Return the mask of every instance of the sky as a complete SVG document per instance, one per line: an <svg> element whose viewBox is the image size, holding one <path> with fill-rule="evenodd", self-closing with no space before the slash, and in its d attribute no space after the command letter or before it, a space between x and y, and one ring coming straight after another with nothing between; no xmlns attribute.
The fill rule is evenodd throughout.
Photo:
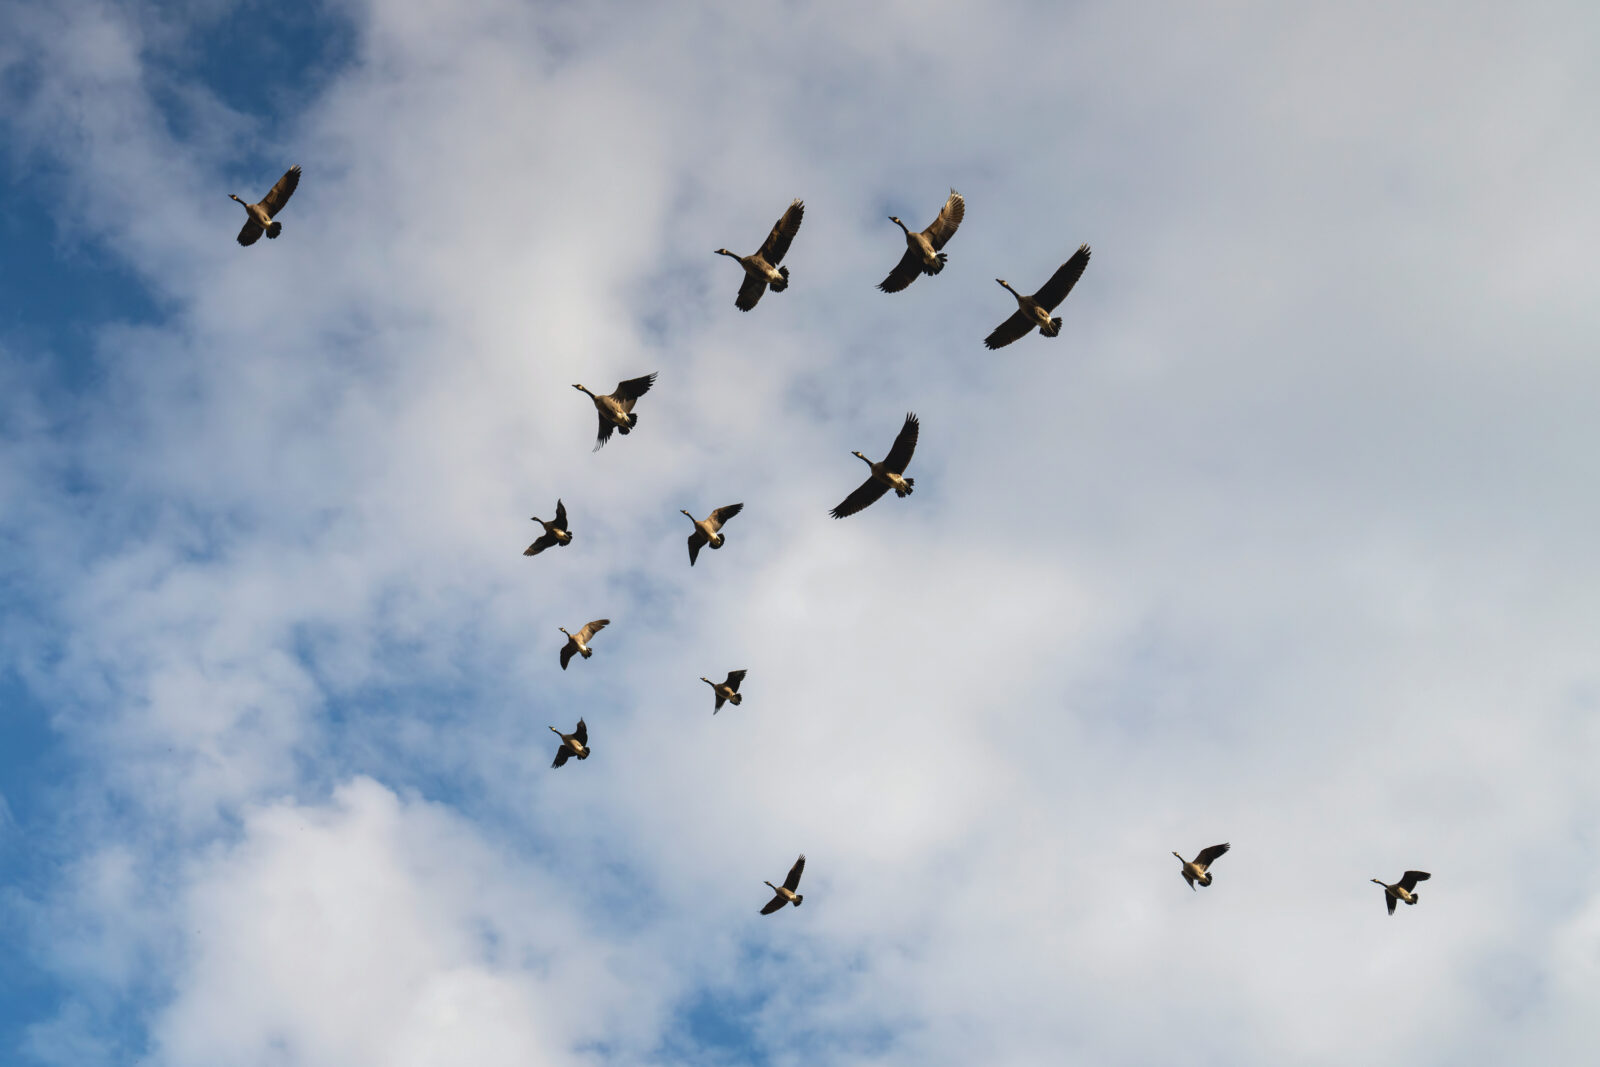
<svg viewBox="0 0 1600 1067"><path fill-rule="evenodd" d="M1600 1055L1599 561L1594 175L1600 168L1600 10L1588 3L700 4L16 0L0 18L0 1062L36 1067L687 1065L1582 1063ZM1058 336L987 352L981 340L1016 307L996 277L1031 292L1082 243L1094 249ZM874 289L905 248L889 214L924 227L954 187L968 202L944 272L890 296ZM753 250L792 198L807 203L786 291L738 313L739 270L712 249ZM921 419L912 497L829 518L912 411ZM592 389L655 371L635 432L593 453ZM277 240L237 246L243 212L293 163L305 169ZM687 566L683 515L739 501L724 547ZM1386 916L1381 888L1410 867L1433 872L1417 906ZM1225 840L1213 886L1191 893L1174 858ZM522 557L559 497L570 511L573 545ZM560 632L603 616L593 658L559 670ZM553 771L554 737L584 717L594 756ZM703 681L745 667L744 703L715 715ZM804 906L757 914L802 851Z"/></svg>

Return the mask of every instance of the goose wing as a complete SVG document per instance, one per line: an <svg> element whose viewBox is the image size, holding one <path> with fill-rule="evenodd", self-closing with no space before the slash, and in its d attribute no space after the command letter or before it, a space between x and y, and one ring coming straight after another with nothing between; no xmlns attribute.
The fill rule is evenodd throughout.
<svg viewBox="0 0 1600 1067"><path fill-rule="evenodd" d="M253 215L250 215L237 237L237 242L242 246L249 246L255 243L263 235L264 231Z"/></svg>
<svg viewBox="0 0 1600 1067"><path fill-rule="evenodd" d="M919 424L917 416L913 413L908 413L901 429L884 461L884 466L887 470L897 474L903 474L911 459L918 440Z"/></svg>
<svg viewBox="0 0 1600 1067"><path fill-rule="evenodd" d="M746 668L730 671L724 683L730 689L737 692L747 672Z"/></svg>
<svg viewBox="0 0 1600 1067"><path fill-rule="evenodd" d="M739 310L748 312L754 308L766 290L768 284L762 279L746 272L744 280L741 284L736 302L736 306Z"/></svg>
<svg viewBox="0 0 1600 1067"><path fill-rule="evenodd" d="M788 902L787 898L780 894L776 895L762 908L760 913L764 915L770 914L784 907Z"/></svg>
<svg viewBox="0 0 1600 1067"><path fill-rule="evenodd" d="M1227 843L1214 845L1200 851L1193 862L1201 869L1205 870L1218 858L1227 852L1231 846Z"/></svg>
<svg viewBox="0 0 1600 1067"><path fill-rule="evenodd" d="M558 539L552 534L547 532L541 536L524 551L524 556L534 556L558 543Z"/></svg>
<svg viewBox="0 0 1600 1067"><path fill-rule="evenodd" d="M588 622L579 632L577 637L585 643L586 643L596 634L609 625L610 619L599 619Z"/></svg>
<svg viewBox="0 0 1600 1067"><path fill-rule="evenodd" d="M1407 870L1398 884L1409 893L1413 890L1418 882L1427 880L1431 877L1430 873L1412 870Z"/></svg>
<svg viewBox="0 0 1600 1067"><path fill-rule="evenodd" d="M801 200L795 199L773 227L758 253L769 265L776 268L788 251L792 241L799 228L803 218L804 206Z"/></svg>
<svg viewBox="0 0 1600 1067"><path fill-rule="evenodd" d="M579 743L587 746L588 742L588 736L585 722L581 717L575 728L573 735Z"/></svg>
<svg viewBox="0 0 1600 1067"><path fill-rule="evenodd" d="M624 413L631 412L637 399L648 393L657 375L656 371L638 378L621 381L614 392L610 396L619 403Z"/></svg>
<svg viewBox="0 0 1600 1067"><path fill-rule="evenodd" d="M566 670L571 659L577 652L577 644L570 637L560 651L560 664L562 669Z"/></svg>
<svg viewBox="0 0 1600 1067"><path fill-rule="evenodd" d="M552 768L561 768L570 758L571 752L564 742L559 748L554 760L552 764Z"/></svg>
<svg viewBox="0 0 1600 1067"><path fill-rule="evenodd" d="M609 441L615 429L614 424L603 415L597 415L598 421L598 429L596 443L592 451L597 451Z"/></svg>
<svg viewBox="0 0 1600 1067"><path fill-rule="evenodd" d="M800 854L797 860L788 873L784 882L784 888L792 892L797 890L805 867L806 861L804 854Z"/></svg>
<svg viewBox="0 0 1600 1067"><path fill-rule="evenodd" d="M697 526L687 539L689 555L691 566L695 565L699 551L709 542L709 538Z"/></svg>
<svg viewBox="0 0 1600 1067"><path fill-rule="evenodd" d="M1394 894L1390 893L1386 886L1385 898L1387 906L1387 913L1392 916L1396 910L1397 898Z"/></svg>
<svg viewBox="0 0 1600 1067"><path fill-rule="evenodd" d="M719 712L726 702L726 696L719 690L715 690L715 697L714 714Z"/></svg>
<svg viewBox="0 0 1600 1067"><path fill-rule="evenodd" d="M1090 247L1085 244L1064 264L1057 271L1033 296L1034 301L1047 310L1053 310L1068 294L1084 272L1090 257Z"/></svg>
<svg viewBox="0 0 1600 1067"><path fill-rule="evenodd" d="M723 525L741 512L745 504L741 502L731 505L723 506L716 509L709 515L708 520L715 530L720 530Z"/></svg>
<svg viewBox="0 0 1600 1067"><path fill-rule="evenodd" d="M841 519L857 513L878 500L888 491L888 486L870 477L830 512L833 518Z"/></svg>
<svg viewBox="0 0 1600 1067"><path fill-rule="evenodd" d="M933 223L923 232L936 251L942 248L954 234L964 218L964 198L952 189L948 198Z"/></svg>
<svg viewBox="0 0 1600 1067"><path fill-rule="evenodd" d="M922 271L922 257L915 251L908 248L900 260L890 273L877 287L881 291L889 293L902 291L910 285Z"/></svg>
<svg viewBox="0 0 1600 1067"><path fill-rule="evenodd" d="M1193 890L1195 889L1195 876L1186 865L1181 872L1188 886Z"/></svg>
<svg viewBox="0 0 1600 1067"><path fill-rule="evenodd" d="M568 518L566 510L562 501L558 498L555 520L554 520L556 527L564 532L568 532Z"/></svg>
<svg viewBox="0 0 1600 1067"><path fill-rule="evenodd" d="M985 340L985 346L992 350L1006 346L1021 338L1034 328L1035 321L1019 309L997 327Z"/></svg>
<svg viewBox="0 0 1600 1067"><path fill-rule="evenodd" d="M274 216L284 207L298 186L302 170L298 164L290 168L278 181L260 203L269 217Z"/></svg>

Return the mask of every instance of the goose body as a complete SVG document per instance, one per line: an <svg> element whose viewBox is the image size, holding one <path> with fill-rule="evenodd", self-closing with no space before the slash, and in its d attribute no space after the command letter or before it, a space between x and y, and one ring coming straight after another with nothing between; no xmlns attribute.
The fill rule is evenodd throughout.
<svg viewBox="0 0 1600 1067"><path fill-rule="evenodd" d="M788 286L789 268L778 266L786 254L803 219L804 203L796 198L773 227L760 249L748 256L741 256L724 248L716 249L714 254L727 256L739 262L746 274L736 300L736 307L745 312L752 310L768 288L775 292L783 292Z"/></svg>
<svg viewBox="0 0 1600 1067"><path fill-rule="evenodd" d="M769 881L763 883L774 890L775 895L761 910L761 915L770 914L791 903L798 907L803 903L803 895L796 892L805 866L805 856L801 854L787 875L782 886L775 885Z"/></svg>
<svg viewBox="0 0 1600 1067"><path fill-rule="evenodd" d="M1213 877L1209 872L1210 865L1229 850L1230 844L1224 843L1205 848L1191 861L1185 860L1181 854L1176 852L1171 853L1182 863L1182 874L1192 891L1197 885L1206 886L1212 885Z"/></svg>
<svg viewBox="0 0 1600 1067"><path fill-rule="evenodd" d="M552 725L548 728L562 740L551 768L558 768L564 765L569 758L575 757L580 760L586 760L591 752L587 744L587 731L585 722L581 717L572 734L564 734Z"/></svg>
<svg viewBox="0 0 1600 1067"><path fill-rule="evenodd" d="M538 522L545 532L522 553L527 556L534 556L554 545L566 546L572 542L572 535L568 527L567 513L562 502L559 498L554 520L548 522L533 516L531 521Z"/></svg>
<svg viewBox="0 0 1600 1067"><path fill-rule="evenodd" d="M251 204L232 193L228 196L244 207L249 217L237 237L237 242L242 246L252 245L264 234L270 239L278 238L283 224L274 221L274 216L285 206L297 187L302 169L296 164L284 174L261 201Z"/></svg>
<svg viewBox="0 0 1600 1067"><path fill-rule="evenodd" d="M873 461L857 450L852 453L870 466L869 478L829 513L837 520L855 514L875 502L892 488L901 499L913 493L915 479L903 476L914 452L919 434L919 421L914 413L909 412L887 456L880 462Z"/></svg>
<svg viewBox="0 0 1600 1067"><path fill-rule="evenodd" d="M890 293L904 291L920 274L935 275L942 270L949 256L941 250L964 219L964 198L952 189L947 200L932 224L925 230L918 232L911 231L899 217L889 217L904 233L907 249L896 266L878 287L882 291Z"/></svg>
<svg viewBox="0 0 1600 1067"><path fill-rule="evenodd" d="M1420 896L1415 890L1416 883L1427 880L1432 876L1427 872L1407 870L1400 881L1392 885L1375 878L1370 880L1385 888L1385 897L1388 914L1393 915L1395 911L1397 902L1403 902L1409 906L1417 903Z"/></svg>
<svg viewBox="0 0 1600 1067"><path fill-rule="evenodd" d="M608 442L614 429L626 436L638 422L638 416L632 413L637 400L649 391L657 375L653 372L642 377L621 381L611 394L597 395L581 384L575 383L573 387L589 396L595 406L598 416L598 432L594 452L598 450Z"/></svg>
<svg viewBox="0 0 1600 1067"><path fill-rule="evenodd" d="M702 675L701 680L711 686L715 695L714 715L727 703L731 703L738 707L742 702L742 696L738 691L741 684L748 671L744 669L730 671L723 683L716 683Z"/></svg>
<svg viewBox="0 0 1600 1067"><path fill-rule="evenodd" d="M725 536L720 533L722 526L733 517L739 514L744 506L742 502L717 508L705 520L698 520L686 509L679 509L694 523L695 529L688 537L687 543L691 567L695 564L699 551L708 545L712 550L719 549L725 542Z"/></svg>
<svg viewBox="0 0 1600 1067"><path fill-rule="evenodd" d="M564 628L557 628L569 638L560 651L561 669L566 670L573 655L580 655L585 659L590 658L593 653L588 643L599 631L609 624L609 619L599 619L588 622L576 633L569 632Z"/></svg>
<svg viewBox="0 0 1600 1067"><path fill-rule="evenodd" d="M992 350L1011 344L1037 327L1043 336L1054 337L1059 334L1062 320L1050 314L1066 297L1083 273L1090 258L1090 247L1085 244L1051 276L1039 290L1030 296L1018 292L1003 279L995 279L1014 296L1019 310L996 328L985 340L985 346Z"/></svg>

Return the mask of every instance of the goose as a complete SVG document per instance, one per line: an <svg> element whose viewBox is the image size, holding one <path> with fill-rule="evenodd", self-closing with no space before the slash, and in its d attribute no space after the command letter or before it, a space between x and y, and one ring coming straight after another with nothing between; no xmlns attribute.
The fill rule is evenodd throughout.
<svg viewBox="0 0 1600 1067"><path fill-rule="evenodd" d="M1193 861L1186 861L1180 853L1173 852L1182 865L1182 875L1193 891L1197 883L1202 886L1212 885L1213 877L1208 870L1209 866L1230 849L1228 842L1206 848L1199 852Z"/></svg>
<svg viewBox="0 0 1600 1067"><path fill-rule="evenodd" d="M742 695L737 691L747 673L745 669L731 670L725 681L719 684L703 676L700 679L712 687L715 694L714 714L716 714L727 701L737 706L742 703Z"/></svg>
<svg viewBox="0 0 1600 1067"><path fill-rule="evenodd" d="M687 538L688 549L691 566L695 564L700 549L708 544L711 549L720 549L725 542L725 536L719 533L722 526L729 520L740 513L744 505L740 502L715 509L705 520L696 520L691 512L685 509L680 509L681 513L689 517L696 528Z"/></svg>
<svg viewBox="0 0 1600 1067"><path fill-rule="evenodd" d="M789 269L778 265L786 254L803 218L804 203L796 198L773 227L766 240L757 252L749 256L740 256L724 248L716 249L714 254L727 256L739 261L746 275L736 300L736 307L745 312L752 310L769 286L774 292L782 292L788 287Z"/></svg>
<svg viewBox="0 0 1600 1067"><path fill-rule="evenodd" d="M919 423L915 413L909 413L888 454L882 462L873 462L858 450L851 453L870 465L871 476L830 512L833 517L839 519L855 514L875 502L892 488L898 497L904 498L913 492L914 479L902 477L917 444Z"/></svg>
<svg viewBox="0 0 1600 1067"><path fill-rule="evenodd" d="M1036 326L1044 336L1053 337L1059 335L1062 318L1051 318L1050 313L1065 299L1083 273L1090 257L1090 248L1086 243L1031 297L1020 294L1003 279L995 279L1015 297L1019 310L997 327L985 340L985 346L992 350L1006 346L1024 336Z"/></svg>
<svg viewBox="0 0 1600 1067"><path fill-rule="evenodd" d="M573 387L589 396L593 402L598 414L599 422L597 441L593 451L597 451L608 442L614 429L626 436L637 423L639 417L631 412L637 400L649 391L657 375L653 372L642 377L621 381L611 394L597 395L583 385L575 383Z"/></svg>
<svg viewBox="0 0 1600 1067"><path fill-rule="evenodd" d="M768 881L762 883L773 889L776 895L761 910L762 915L770 914L791 903L798 907L803 903L803 895L796 892L801 877L805 866L805 856L801 854L789 872L781 888Z"/></svg>
<svg viewBox="0 0 1600 1067"><path fill-rule="evenodd" d="M569 638L560 651L561 669L566 670L573 655L578 653L585 659L592 657L592 650L587 643L601 630L609 624L610 619L601 619L588 622L576 633L570 633L563 627L558 629Z"/></svg>
<svg viewBox="0 0 1600 1067"><path fill-rule="evenodd" d="M524 556L534 556L554 545L566 546L572 542L572 535L568 527L567 513L562 502L559 498L554 521L548 522L535 517L530 520L540 524L545 532L523 552Z"/></svg>
<svg viewBox="0 0 1600 1067"><path fill-rule="evenodd" d="M272 219L285 206L297 187L301 174L300 165L294 165L283 175L260 202L252 205L230 192L229 197L244 206L249 217L236 238L240 246L251 246L264 234L270 239L278 238L283 224Z"/></svg>
<svg viewBox="0 0 1600 1067"><path fill-rule="evenodd" d="M1428 879L1432 876L1427 872L1407 870L1400 881L1392 885L1375 878L1370 880L1385 888L1388 914L1394 915L1397 901L1403 901L1408 905L1415 905L1420 897L1414 890L1417 883Z"/></svg>
<svg viewBox="0 0 1600 1067"><path fill-rule="evenodd" d="M564 734L552 725L549 729L556 733L562 741L551 767L556 768L562 767L571 756L586 761L591 751L587 743L587 731L585 722L581 717L572 734Z"/></svg>
<svg viewBox="0 0 1600 1067"><path fill-rule="evenodd" d="M886 293L899 292L908 287L919 274L935 275L942 270L949 256L940 251L957 230L964 218L964 198L953 189L934 222L925 230L913 233L899 217L889 217L904 231L907 250L897 265L877 288Z"/></svg>

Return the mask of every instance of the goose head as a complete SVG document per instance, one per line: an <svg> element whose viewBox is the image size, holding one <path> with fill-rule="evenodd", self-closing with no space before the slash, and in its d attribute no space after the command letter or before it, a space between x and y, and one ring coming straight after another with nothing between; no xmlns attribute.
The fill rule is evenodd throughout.
<svg viewBox="0 0 1600 1067"><path fill-rule="evenodd" d="M559 729L553 726L549 726L548 729L556 733L565 740L565 735L563 735Z"/></svg>
<svg viewBox="0 0 1600 1067"><path fill-rule="evenodd" d="M558 627L559 631L568 636L569 639L573 638L570 632L566 631L564 627Z"/></svg>
<svg viewBox="0 0 1600 1067"><path fill-rule="evenodd" d="M1389 885L1376 878L1370 879L1374 883L1384 887L1387 891Z"/></svg>
<svg viewBox="0 0 1600 1067"><path fill-rule="evenodd" d="M680 509L680 513L681 513L690 518L692 522L697 522L692 513L685 509Z"/></svg>
<svg viewBox="0 0 1600 1067"><path fill-rule="evenodd" d="M897 217L893 216L889 216L889 221L893 222L899 226L904 231L909 232L909 230L905 223Z"/></svg>
<svg viewBox="0 0 1600 1067"><path fill-rule="evenodd" d="M858 451L852 451L851 454L861 459L871 465L872 461L862 453Z"/></svg>
<svg viewBox="0 0 1600 1067"><path fill-rule="evenodd" d="M732 257L733 258L739 258L737 254L733 253L725 248L721 248L714 250L714 254Z"/></svg>
<svg viewBox="0 0 1600 1067"><path fill-rule="evenodd" d="M997 283L1014 294L1015 290L1009 285L1009 283L1002 279L996 279Z"/></svg>
<svg viewBox="0 0 1600 1067"><path fill-rule="evenodd" d="M245 202L235 194L228 194L229 198L243 205Z"/></svg>

